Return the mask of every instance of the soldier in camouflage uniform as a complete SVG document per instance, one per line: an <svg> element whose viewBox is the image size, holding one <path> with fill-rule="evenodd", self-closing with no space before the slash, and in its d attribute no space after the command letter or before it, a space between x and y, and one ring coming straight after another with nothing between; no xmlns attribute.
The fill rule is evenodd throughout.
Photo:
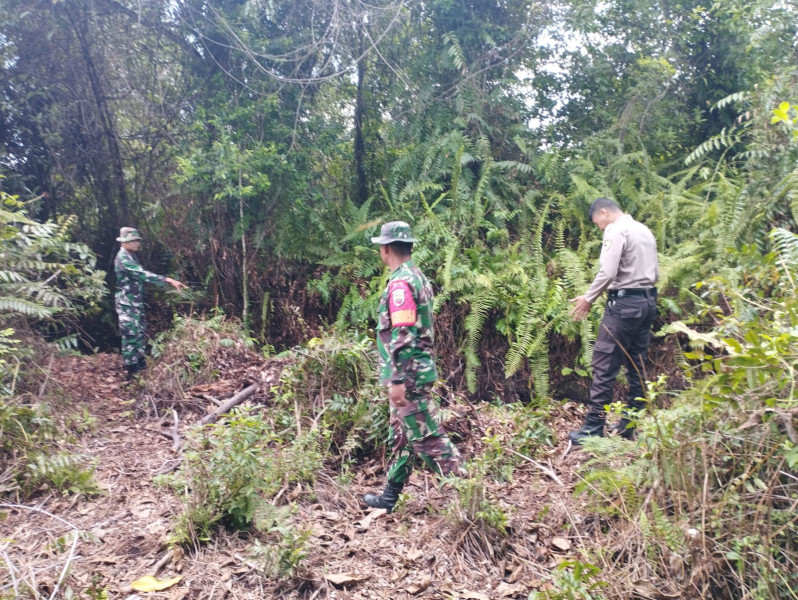
<svg viewBox="0 0 798 600"><path fill-rule="evenodd" d="M145 351L146 343L143 294L144 283L148 282L163 286L170 285L178 290L187 286L176 280L149 272L143 269L134 254L141 249L141 237L135 228L123 227L117 240L122 245L114 261L116 281L115 305L120 327L122 358L130 378L137 372L146 369Z"/></svg>
<svg viewBox="0 0 798 600"><path fill-rule="evenodd" d="M366 494L363 499L368 506L392 511L405 482L411 474L415 457L419 455L430 468L441 475L462 474L462 461L459 453L446 434L441 430L436 403L431 389L438 376L433 355L433 295L430 283L411 259L412 245L416 240L411 237L409 224L399 221L383 224L380 237L372 238L372 242L380 245L381 259L392 271L379 305L377 341L380 363L380 383L389 387L391 457L385 491L380 495Z"/></svg>

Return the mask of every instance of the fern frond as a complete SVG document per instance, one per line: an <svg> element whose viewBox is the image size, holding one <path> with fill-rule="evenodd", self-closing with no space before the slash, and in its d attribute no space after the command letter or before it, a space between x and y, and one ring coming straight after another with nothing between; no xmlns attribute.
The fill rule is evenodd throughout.
<svg viewBox="0 0 798 600"><path fill-rule="evenodd" d="M15 297L4 297L0 296L0 313L14 313L38 319L46 319L54 315L58 309L54 307L49 307L30 301Z"/></svg>
<svg viewBox="0 0 798 600"><path fill-rule="evenodd" d="M466 379L468 388L471 393L476 392L476 370L481 364L478 357L478 352L486 319L489 312L494 306L498 296L496 292L490 285L490 280L488 276L477 277L477 281L480 285L468 299L470 306L470 311L465 320L465 328L467 333L465 350L466 364Z"/></svg>
<svg viewBox="0 0 798 600"><path fill-rule="evenodd" d="M448 32L443 34L442 39L444 45L444 49L451 62L456 69L461 72L465 71L467 62L458 38L454 33Z"/></svg>

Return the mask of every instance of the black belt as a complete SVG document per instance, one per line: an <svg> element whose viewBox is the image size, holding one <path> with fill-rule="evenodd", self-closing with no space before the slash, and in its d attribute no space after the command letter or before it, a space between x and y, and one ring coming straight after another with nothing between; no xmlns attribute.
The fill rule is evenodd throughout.
<svg viewBox="0 0 798 600"><path fill-rule="evenodd" d="M638 288L618 289L608 290L608 299L614 299L626 297L657 297L657 288L653 287L654 288Z"/></svg>

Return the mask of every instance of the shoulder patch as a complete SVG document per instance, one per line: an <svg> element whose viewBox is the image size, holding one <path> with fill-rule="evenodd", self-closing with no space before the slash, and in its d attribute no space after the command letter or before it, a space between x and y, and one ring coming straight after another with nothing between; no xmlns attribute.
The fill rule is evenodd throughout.
<svg viewBox="0 0 798 600"><path fill-rule="evenodd" d="M603 249L609 249L612 244L612 240L611 239L607 239L605 240L604 240L602 245L603 247Z"/></svg>
<svg viewBox="0 0 798 600"><path fill-rule="evenodd" d="M407 281L400 280L390 282L388 290L388 301L392 327L408 326L412 326L416 324L417 312L417 307L410 287Z"/></svg>

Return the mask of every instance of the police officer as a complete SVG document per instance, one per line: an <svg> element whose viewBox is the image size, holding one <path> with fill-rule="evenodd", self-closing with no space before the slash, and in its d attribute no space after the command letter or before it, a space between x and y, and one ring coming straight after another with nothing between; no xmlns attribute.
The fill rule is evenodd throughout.
<svg viewBox="0 0 798 600"><path fill-rule="evenodd" d="M571 300L574 305L570 313L576 321L581 320L588 314L592 304L606 289L608 293L606 307L594 347L592 363L593 375L585 424L580 430L570 433L569 437L576 445L589 436L603 436L606 417L605 406L611 403L614 384L621 365L626 366L629 385L626 401L628 409L639 409L645 406L643 385L644 359L649 343L651 326L655 318L657 291L655 287L659 274L656 239L648 228L623 212L615 202L602 196L591 203L589 217L604 233L598 274L585 294ZM635 429L626 411L624 416L614 429L627 439L635 439Z"/></svg>
<svg viewBox="0 0 798 600"><path fill-rule="evenodd" d="M170 285L178 290L186 287L184 284L174 279L149 272L142 268L134 254L141 249L141 237L135 228L123 227L117 240L122 245L114 261L116 282L115 305L120 327L122 359L130 379L136 372L146 369L145 349L146 350L143 291L145 281L163 286Z"/></svg>
<svg viewBox="0 0 798 600"><path fill-rule="evenodd" d="M380 365L380 383L387 386L389 394L391 450L386 488L381 495L366 494L363 501L370 507L387 509L391 513L405 483L412 471L415 456L420 456L430 468L441 475L462 474L462 461L459 453L446 434L442 432L435 400L431 389L437 376L433 353L433 293L429 281L413 263L411 256L414 240L407 222L395 221L382 225L380 236L371 238L373 243L380 245L380 256L391 272L386 288L381 297L378 312L377 342Z"/></svg>

